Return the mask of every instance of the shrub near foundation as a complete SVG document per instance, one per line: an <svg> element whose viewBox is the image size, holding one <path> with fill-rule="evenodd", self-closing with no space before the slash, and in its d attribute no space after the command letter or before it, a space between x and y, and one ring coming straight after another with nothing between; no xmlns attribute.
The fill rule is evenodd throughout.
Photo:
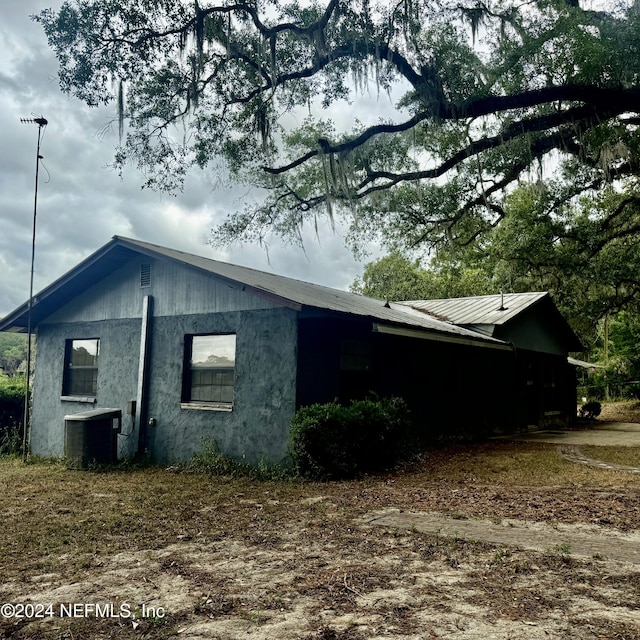
<svg viewBox="0 0 640 640"><path fill-rule="evenodd" d="M292 421L290 451L295 473L304 478L318 480L330 480L359 477L365 474L391 468L403 459L409 451L408 438L410 421L408 408L401 398L360 399L345 405L335 402L311 405L298 410Z"/></svg>

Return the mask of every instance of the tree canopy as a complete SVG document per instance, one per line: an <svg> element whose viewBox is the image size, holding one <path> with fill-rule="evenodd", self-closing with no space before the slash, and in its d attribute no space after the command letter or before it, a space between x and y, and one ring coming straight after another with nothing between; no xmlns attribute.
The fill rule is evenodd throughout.
<svg viewBox="0 0 640 640"><path fill-rule="evenodd" d="M27 354L27 340L25 335L2 332L0 335L0 373L4 373L11 376L26 366Z"/></svg>
<svg viewBox="0 0 640 640"><path fill-rule="evenodd" d="M499 293L499 283L478 263L446 258L432 260L428 268L421 267L419 260L412 260L398 253L393 253L376 261L366 264L362 278L357 278L350 287L353 292L389 301L423 300L461 297Z"/></svg>
<svg viewBox="0 0 640 640"><path fill-rule="evenodd" d="M637 315L640 310L640 279L637 266L640 262L640 193L631 186L622 193L609 186L597 193L557 205L559 187L551 182L543 187L539 184L524 183L505 198L505 220L480 240L466 247L452 246L442 248L425 266L396 252L366 265L363 276L352 284L352 290L371 296L391 300L446 298L506 292L548 291L585 345L591 347L600 340L600 325L607 317Z"/></svg>
<svg viewBox="0 0 640 640"><path fill-rule="evenodd" d="M263 240L272 233L296 239L302 226L325 215L346 217L356 249L363 238L378 237L394 248L472 243L506 219L505 198L521 178L544 181L551 172L558 183L558 204L609 184L623 190L640 173L640 1L608 0L602 9L590 9L576 0L324 0L244 0L68 0L59 11L45 10L36 16L59 60L61 89L93 105L115 102L120 115L121 141L115 156L115 167L135 164L146 176L145 187L178 190L190 167L222 163L234 177L266 189L264 203L233 214L217 232L220 240ZM341 129L330 107L346 112L356 93L370 88L397 98L393 115L369 125L357 121ZM287 112L300 119L299 127L284 126Z"/></svg>

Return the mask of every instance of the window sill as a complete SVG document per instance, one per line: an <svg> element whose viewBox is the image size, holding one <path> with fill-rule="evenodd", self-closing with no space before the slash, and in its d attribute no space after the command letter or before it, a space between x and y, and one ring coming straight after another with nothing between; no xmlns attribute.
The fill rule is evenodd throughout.
<svg viewBox="0 0 640 640"><path fill-rule="evenodd" d="M60 400L65 402L69 402L88 403L94 404L97 402L97 398L93 396L66 396L62 395L64 396L60 396Z"/></svg>
<svg viewBox="0 0 640 640"><path fill-rule="evenodd" d="M183 402L179 405L181 409L203 410L208 411L229 412L233 411L233 404L217 403L189 402Z"/></svg>

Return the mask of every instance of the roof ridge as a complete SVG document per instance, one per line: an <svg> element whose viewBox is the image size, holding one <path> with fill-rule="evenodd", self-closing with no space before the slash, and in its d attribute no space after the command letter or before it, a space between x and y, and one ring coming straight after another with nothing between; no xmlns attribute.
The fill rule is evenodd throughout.
<svg viewBox="0 0 640 640"><path fill-rule="evenodd" d="M549 291L534 291L532 292L515 292L507 293L485 294L473 296L463 296L448 298L439 298L417 299L398 301L401 304L407 304L425 302L436 303L440 303L448 301L497 298L511 296L519 297L530 296L538 296L549 295Z"/></svg>

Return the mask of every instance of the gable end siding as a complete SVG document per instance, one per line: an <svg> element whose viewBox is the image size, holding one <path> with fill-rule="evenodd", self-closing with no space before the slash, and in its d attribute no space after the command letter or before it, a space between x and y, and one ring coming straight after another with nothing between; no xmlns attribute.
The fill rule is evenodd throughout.
<svg viewBox="0 0 640 640"><path fill-rule="evenodd" d="M84 291L80 291L74 299L44 320L42 324L57 324L65 322L90 322L141 317L142 302L145 295L153 295L155 307L154 316L165 316L277 308L277 304L246 292L239 287L234 287L212 274L207 274L169 261L151 260L144 255L128 262L108 276ZM141 287L141 264L149 265L153 276L148 286Z"/></svg>

